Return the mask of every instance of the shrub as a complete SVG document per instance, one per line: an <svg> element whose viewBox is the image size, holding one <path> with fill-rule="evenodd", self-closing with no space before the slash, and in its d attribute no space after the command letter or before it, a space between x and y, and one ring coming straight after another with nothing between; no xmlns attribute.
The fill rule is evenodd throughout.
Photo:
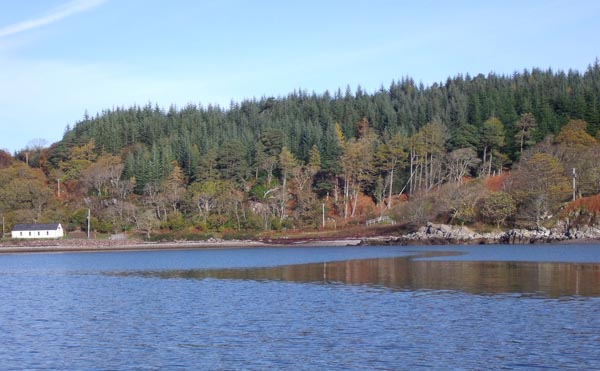
<svg viewBox="0 0 600 371"><path fill-rule="evenodd" d="M191 241L204 241L214 237L212 233L186 233L178 236L179 241L180 240Z"/></svg>
<svg viewBox="0 0 600 371"><path fill-rule="evenodd" d="M236 232L232 232L224 233L222 237L225 240L243 240L254 239L256 238L256 234L252 232L246 231L234 231Z"/></svg>

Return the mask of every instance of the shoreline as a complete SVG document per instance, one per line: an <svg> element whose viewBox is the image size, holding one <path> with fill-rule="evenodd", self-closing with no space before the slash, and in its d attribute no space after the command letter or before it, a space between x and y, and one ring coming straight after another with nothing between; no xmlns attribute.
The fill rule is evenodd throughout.
<svg viewBox="0 0 600 371"><path fill-rule="evenodd" d="M334 239L279 239L262 241L254 240L233 240L183 241L161 242L146 242L138 240L123 240L119 241L103 240L39 240L23 241L19 244L0 243L0 255L26 253L58 253L81 252L112 252L145 251L189 250L200 249L213 249L291 247L346 246L418 246L423 247L440 245L469 245L508 244L497 241L492 241L464 240L458 241L453 239L435 238L423 240L410 240L389 236L382 236L378 237L353 237ZM580 239L573 239L546 241L540 241L525 243L515 243L521 245L544 244L600 244L600 238L582 238Z"/></svg>
<svg viewBox="0 0 600 371"><path fill-rule="evenodd" d="M219 249L242 248L273 247L303 247L326 246L359 246L364 240L355 237L346 239L324 240L277 240L257 241L253 240L209 241L181 241L165 242L121 241L97 240L54 240L48 241L34 240L21 244L0 244L0 254L33 253L98 252L147 251L189 250L198 249Z"/></svg>

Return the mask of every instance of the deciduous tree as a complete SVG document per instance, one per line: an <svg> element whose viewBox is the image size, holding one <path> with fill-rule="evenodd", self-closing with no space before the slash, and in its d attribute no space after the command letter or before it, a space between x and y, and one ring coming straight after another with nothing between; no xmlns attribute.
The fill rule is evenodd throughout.
<svg viewBox="0 0 600 371"><path fill-rule="evenodd" d="M482 172L490 176L492 171L493 157L493 150L501 148L505 143L505 133L504 126L500 120L496 117L492 117L484 122L481 132L481 140L480 142L483 149L483 155L482 160L483 168Z"/></svg>
<svg viewBox="0 0 600 371"><path fill-rule="evenodd" d="M492 223L496 224L497 228L506 221L506 219L514 215L516 211L516 204L513 198L508 193L500 191L501 192L493 192L481 200L479 211L480 215L486 220Z"/></svg>
<svg viewBox="0 0 600 371"><path fill-rule="evenodd" d="M561 202L569 198L571 187L569 180L565 175L564 168L558 159L551 155L544 153L534 153L533 155L522 160L517 170L512 172L508 184L508 190L517 203L519 216L527 223L533 223L536 227L540 227L543 220L552 215L558 208Z"/></svg>

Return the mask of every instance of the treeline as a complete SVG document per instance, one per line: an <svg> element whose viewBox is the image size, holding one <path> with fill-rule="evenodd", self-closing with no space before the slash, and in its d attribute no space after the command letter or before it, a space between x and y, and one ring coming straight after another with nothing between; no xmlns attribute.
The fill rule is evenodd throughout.
<svg viewBox="0 0 600 371"><path fill-rule="evenodd" d="M570 165L581 167L556 152L576 136L586 150L580 156L593 156L600 128L600 67L597 61L583 73L533 69L508 76L458 76L426 87L407 77L373 93L358 89L319 94L296 91L285 97L254 99L232 104L228 107L191 105L165 110L153 105L107 110L93 117L87 116L65 132L64 139L48 148L26 148L14 156L46 176L45 186L52 198L45 205L36 204L35 213L17 213L21 206L3 200L0 210L16 221L66 220L75 225L79 224L84 209L93 208L96 229L109 232L133 228L147 232L159 228L174 230L258 230L316 226L321 223L322 203L326 204L329 219L347 221L376 216L393 207L400 193L413 201L451 184L459 186L467 179L491 177L512 168L521 169L539 153L544 153L558 160L560 176L569 179ZM500 221L515 220L527 202L508 192L515 209ZM595 174L585 171L589 185L577 189L581 196L594 194ZM461 222L497 219L474 215Z"/></svg>

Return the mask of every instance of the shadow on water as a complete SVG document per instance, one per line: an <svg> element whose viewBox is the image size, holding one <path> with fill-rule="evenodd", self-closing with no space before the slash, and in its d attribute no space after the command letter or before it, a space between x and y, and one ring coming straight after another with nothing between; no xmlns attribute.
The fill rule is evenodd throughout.
<svg viewBox="0 0 600 371"><path fill-rule="evenodd" d="M439 290L460 291L481 295L504 294L517 294L525 296L554 298L580 296L585 297L600 297L600 264L582 263L484 262L472 261L426 261L414 259L431 256L456 255L450 252L435 252L409 257L383 258L293 265L259 268L229 269L199 269L119 272L111 275L169 279L226 279L264 281L280 281L301 283L358 285L407 291L430 290Z"/></svg>

